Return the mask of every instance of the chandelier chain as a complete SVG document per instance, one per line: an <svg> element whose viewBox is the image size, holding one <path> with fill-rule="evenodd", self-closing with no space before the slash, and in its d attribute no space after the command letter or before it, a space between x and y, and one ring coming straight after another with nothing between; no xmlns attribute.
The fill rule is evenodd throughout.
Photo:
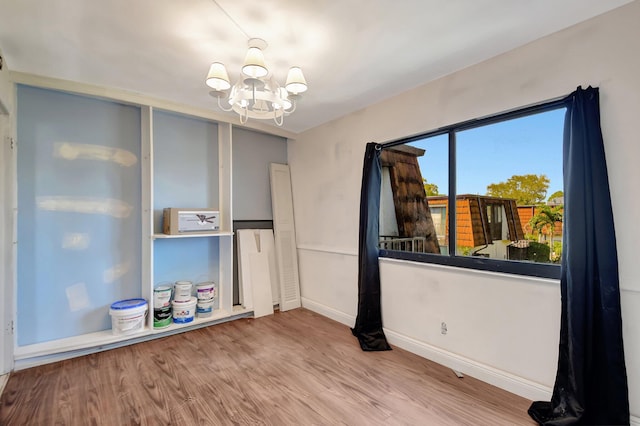
<svg viewBox="0 0 640 426"><path fill-rule="evenodd" d="M222 11L237 28L248 38L246 39L251 39L251 38L248 34L233 18L216 0L212 0L215 5Z"/></svg>
<svg viewBox="0 0 640 426"><path fill-rule="evenodd" d="M248 39L249 46L241 72L240 80L232 86L225 64L221 62L212 62L204 84L213 89L208 93L217 99L218 107L223 111L229 112L233 110L239 114L241 124L245 124L249 118L264 119L273 119L277 126L283 126L285 116L295 111L297 102L301 94L307 90L307 83L300 67L294 66L289 69L284 87L280 86L270 74L265 62L262 50L268 46L264 40L250 37L247 33L216 0L211 0ZM222 105L223 98L228 107Z"/></svg>

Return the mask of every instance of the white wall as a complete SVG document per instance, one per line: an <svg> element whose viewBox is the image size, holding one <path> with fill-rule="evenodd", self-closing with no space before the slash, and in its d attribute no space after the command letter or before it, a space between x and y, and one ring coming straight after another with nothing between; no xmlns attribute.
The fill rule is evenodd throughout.
<svg viewBox="0 0 640 426"><path fill-rule="evenodd" d="M638 133L636 125L640 114L640 31L640 1L624 7L420 87L304 133L289 144L289 162L292 172L303 303L308 307L352 326L357 308L357 259L359 194L364 146L369 141L383 142L566 95L579 85L600 87L602 121L618 244L626 357L632 414L640 417L640 282L635 264L640 227L636 212L640 211L640 198L634 195L640 178ZM532 399L549 398L556 370L560 304L558 282L390 260L381 260L383 323L391 342ZM447 323L448 334L440 334L441 321Z"/></svg>

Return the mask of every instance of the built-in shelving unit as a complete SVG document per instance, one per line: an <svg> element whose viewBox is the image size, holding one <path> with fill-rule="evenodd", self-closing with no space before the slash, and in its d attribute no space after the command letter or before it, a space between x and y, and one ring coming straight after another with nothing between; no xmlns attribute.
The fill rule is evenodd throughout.
<svg viewBox="0 0 640 426"><path fill-rule="evenodd" d="M226 123L212 123L186 116L179 116L167 111L157 111L150 107L145 107L142 124L148 128L148 137L143 139L144 162L143 173L146 183L145 199L146 213L143 218L143 241L146 241L147 262L143 267L143 275L147 277L143 293L149 302L148 333L160 335L183 331L218 322L250 312L233 306L232 282L233 236L232 228L231 147L231 125ZM212 256L203 256L201 262L218 273L214 276L208 275L205 279L214 281L217 286L217 298L212 316L204 318L195 318L192 322L178 324L172 322L168 327L153 329L153 289L156 285L181 279L188 279L195 282L195 277L188 274L170 276L174 271L158 273L160 263L168 260L160 258L158 243L166 250L178 249L178 242L198 242L198 246L216 253ZM210 173L210 182L197 181L197 185L179 172L171 176L162 176L169 155L161 155L163 149L176 149L172 142L160 138L156 132L164 118L164 126L177 125L188 120L194 125L183 124L188 129L205 126L205 130L215 126L217 131L213 140L195 140L199 134L209 134L204 131L195 135L185 135L184 139L189 140L197 147L194 152L186 144L180 152L181 162L187 162L182 166L199 168L202 172L214 170L218 173ZM162 209L166 207L206 207L217 208L220 213L220 231L204 232L194 232L172 235L162 233ZM165 188L155 182L171 179L171 185L185 189L180 191ZM201 255L190 245L191 256ZM180 265L176 265L177 274L180 274ZM217 147L212 154L211 147ZM189 197L189 191L196 192Z"/></svg>
<svg viewBox="0 0 640 426"><path fill-rule="evenodd" d="M101 271L124 262L117 260L98 268L77 262L71 264L99 273L98 277L64 281L62 291L58 287L58 300L52 297L49 275L42 279L26 279L17 272L11 282L13 292L26 281L41 286L36 289L50 309L46 313L37 311L38 324L14 314L14 323L19 334L21 325L29 324L39 334L21 345L16 338L13 350L14 369L19 369L173 334L252 315L252 311L233 305L233 230L232 193L237 191L240 204L238 220L265 218L270 215L270 205L260 196L269 190L262 177L268 178L265 162L286 162L286 145L279 145L284 138L295 138L295 134L259 121L250 121L241 127L232 126L230 120L238 119L211 111L149 97L136 93L21 73L11 72L10 77L17 90L18 85L28 88L36 96L58 97L45 106L38 100L35 105L42 110L45 117L57 120L67 101L82 104L73 111L84 113L85 107L95 101L107 109L114 105L124 106L130 129L137 129L123 138L121 132L111 138L117 148L124 141L134 141L128 148L137 156L135 166L120 169L116 166L108 171L112 178L122 177L122 171L137 171L117 183L116 187L140 190L133 200L141 204L133 210L139 213L139 231L126 233L128 248L134 246L130 272L126 287L128 297L142 297L150 303L145 329L130 335L115 335L103 326L85 326L82 320L100 315L101 321L107 321L104 312L116 293L104 293L95 298L83 298L82 292L64 294L64 288L84 279L88 291L108 289L113 290L118 282L104 283ZM182 271L181 260L171 256L171 251L190 254L204 247L205 252L201 261L209 264L207 279L218 283L218 299L212 317L198 318L187 324L172 324L162 329L153 329L153 288L159 284L177 280L168 278L167 269L174 271L182 279L197 279L187 264ZM160 219L162 207L211 207L220 210L220 231L174 235L163 235ZM209 147L194 157L195 162L210 161L204 168L200 165L197 178L172 186L176 182L163 174L179 178L184 174L174 166L186 165L185 174L193 173L192 164L179 158L185 149L193 149L192 126L178 132L172 124L159 130L158 124L169 116L189 120L204 121L209 130L199 139L201 148ZM95 143L93 136L121 131L120 125L98 119L98 126L78 120L79 113L70 113L64 126L75 133L79 126L89 131L79 143ZM206 183L205 197L176 201L170 194L182 195L192 187L193 182ZM58 309L67 311L69 295L77 297L75 302L89 301L88 308L78 309L63 319L50 313ZM109 246L116 248L104 256L99 252L90 259L107 259L123 251L115 242L124 235L122 234L108 244L93 244L91 248ZM22 313L27 316L36 310L33 299L27 293L22 295ZM40 334L42 326L52 330L78 324L66 334L58 333ZM45 150L45 165L61 160ZM81 177L90 174L99 163L89 163L85 172L78 172ZM237 138L236 155L232 156L232 131ZM68 169L70 164L57 163L56 173ZM68 182L85 183L69 175ZM199 257L189 255L185 264L194 258L197 265ZM40 177L48 178L54 174L40 172ZM234 176L232 170L235 163L237 171L245 171ZM161 165L156 161L164 155L165 163ZM12 256L13 267L18 264L16 255ZM96 174L104 184L106 175ZM72 187L61 180L61 188ZM18 163L14 155L12 167L17 167ZM79 94L84 100L70 99ZM24 188L24 184L19 184L18 195ZM110 120L123 114L109 115ZM26 174L24 182L34 177ZM77 231L68 226L69 232L87 232ZM21 256L30 261L35 257ZM168 136L174 142L165 143ZM75 268L64 267L65 272ZM37 169L24 167L25 171Z"/></svg>
<svg viewBox="0 0 640 426"><path fill-rule="evenodd" d="M228 123L221 123L164 110L157 111L150 105L140 105L141 133L140 161L141 181L141 273L140 295L148 301L147 321L143 330L128 335L114 335L111 329L14 347L15 368L19 369L112 347L120 346L189 330L238 318L252 315L251 311L233 305L232 271L233 267L232 196L232 157L231 148L232 126ZM191 258L199 256L199 248L203 247L206 254L201 258L207 280L217 283L217 298L212 316L205 318L195 318L192 322L179 324L173 323L164 328L153 329L153 288L159 284L167 282L171 272L183 279L190 279L196 283L193 270L199 269L193 265L191 270L180 271L180 262L170 255L172 250L182 253L185 248L192 251ZM197 183L208 193L195 196L192 202L185 198L185 191L161 186L156 184L164 170L158 165L157 155L167 148L167 141L158 144L157 123L153 121L167 117L177 120L200 120L209 129L213 128L217 130L212 140L199 141L199 147L206 147L205 152L190 154L196 162L200 161L200 169L205 170L210 180ZM220 212L220 232L199 232L171 235L162 234L161 211L163 207L206 207L217 208ZM177 186L191 190L191 181L177 182ZM186 150L190 143L188 134L180 142ZM164 263L176 262L174 267L167 273ZM171 179L178 180L181 175L174 170ZM173 198L172 191L180 195ZM165 153L165 159L172 156ZM161 176L167 182L168 176Z"/></svg>

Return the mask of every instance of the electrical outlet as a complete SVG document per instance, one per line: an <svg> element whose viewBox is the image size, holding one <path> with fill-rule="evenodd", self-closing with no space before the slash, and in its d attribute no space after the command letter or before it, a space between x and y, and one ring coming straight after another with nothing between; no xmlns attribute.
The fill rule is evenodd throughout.
<svg viewBox="0 0 640 426"><path fill-rule="evenodd" d="M441 334L446 335L447 333L447 324L444 322L442 322L441 325Z"/></svg>

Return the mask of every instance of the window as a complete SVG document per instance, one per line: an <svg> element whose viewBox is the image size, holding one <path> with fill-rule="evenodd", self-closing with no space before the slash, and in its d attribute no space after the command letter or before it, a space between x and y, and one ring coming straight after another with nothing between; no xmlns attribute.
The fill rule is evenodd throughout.
<svg viewBox="0 0 640 426"><path fill-rule="evenodd" d="M425 134L384 144L381 154L382 175L380 210L380 240L381 256L528 275L557 278L560 272L558 263L562 249L562 144L565 108L561 101L546 104L450 126Z"/></svg>
<svg viewBox="0 0 640 426"><path fill-rule="evenodd" d="M487 219L489 227L492 242L499 240L508 239L509 236L505 229L503 231L503 207L498 204L488 204L487 207Z"/></svg>

